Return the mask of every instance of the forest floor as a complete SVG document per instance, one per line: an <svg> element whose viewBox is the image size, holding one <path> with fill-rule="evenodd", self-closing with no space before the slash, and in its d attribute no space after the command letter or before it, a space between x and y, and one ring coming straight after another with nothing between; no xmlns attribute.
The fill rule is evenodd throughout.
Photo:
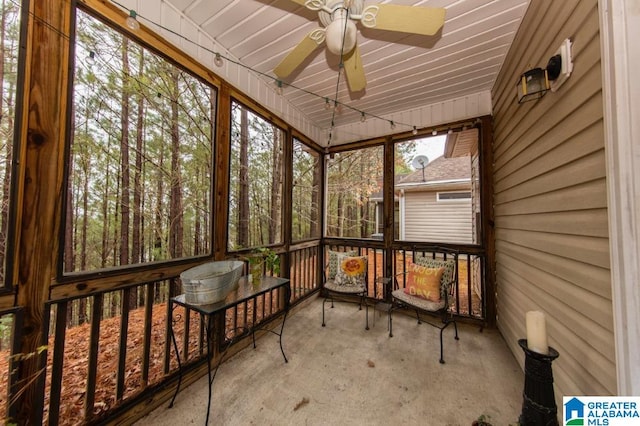
<svg viewBox="0 0 640 426"><path fill-rule="evenodd" d="M66 329L63 374L60 401L60 424L72 425L85 423L85 404L90 336L90 323ZM121 322L119 316L102 320L100 326L100 337L98 353L94 414L98 416L117 405L116 390ZM130 311L128 327L125 381L123 397L127 398L143 389L145 384L142 377L142 364L144 320L144 307ZM148 384L159 382L164 375L164 363L167 307L165 303L155 304L152 311L151 344L148 378ZM9 351L1 351L0 356L0 419L6 419L6 397ZM54 335L49 338L49 355L47 360L46 381L50 384L53 355ZM44 406L44 418L47 422L51 387L47 384ZM173 326L181 348L180 338L184 325L183 321ZM190 345L190 357L197 354L199 346L196 341ZM171 369L176 367L175 356L171 355ZM197 316L193 316L192 324L198 325ZM197 339L198 332L189 334Z"/></svg>

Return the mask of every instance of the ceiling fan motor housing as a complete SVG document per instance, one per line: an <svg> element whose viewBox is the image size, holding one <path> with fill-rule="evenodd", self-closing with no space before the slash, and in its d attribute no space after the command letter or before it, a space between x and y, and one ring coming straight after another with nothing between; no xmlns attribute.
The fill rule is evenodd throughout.
<svg viewBox="0 0 640 426"><path fill-rule="evenodd" d="M361 92L367 87L362 60L357 44L357 29L355 21L359 21L364 28L430 36L435 36L444 24L446 10L442 8L400 5L380 3L364 7L364 0L289 0L299 4L303 4L307 9L318 12L319 19L324 28L317 28L308 33L280 62L274 69L274 74L280 79L290 78L291 74L306 61L324 41L328 50L336 55L342 55L340 66L344 73L351 92Z"/></svg>
<svg viewBox="0 0 640 426"><path fill-rule="evenodd" d="M331 14L323 10L318 11L320 20L326 27L326 44L329 51L335 55L345 55L352 51L356 44L357 38L357 29L355 23L350 17L352 15L358 15L362 12L363 0L353 0L349 1L337 0L327 0L326 6L332 10Z"/></svg>
<svg viewBox="0 0 640 426"><path fill-rule="evenodd" d="M329 13L322 9L319 10L319 19L323 26L328 27L334 19L343 16L348 9L348 16L361 14L364 6L364 0L353 0L349 1L341 0L326 0L325 6L333 12Z"/></svg>

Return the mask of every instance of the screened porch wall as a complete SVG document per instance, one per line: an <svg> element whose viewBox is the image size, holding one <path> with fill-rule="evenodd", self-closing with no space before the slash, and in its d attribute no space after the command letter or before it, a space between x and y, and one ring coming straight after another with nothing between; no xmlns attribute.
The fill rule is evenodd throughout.
<svg viewBox="0 0 640 426"><path fill-rule="evenodd" d="M603 395L616 393L616 370L610 275L600 47L598 1L573 1L564 2L532 2L493 89L494 121L494 188L496 239L496 284L499 328L517 359L523 363L522 351L516 341L525 337L525 313L530 310L540 310L546 313L549 342L561 355L553 365L558 403L563 395ZM519 74L533 67L544 66L565 38L572 39L574 68L572 75L557 92L548 92L541 100L517 104L515 83Z"/></svg>
<svg viewBox="0 0 640 426"><path fill-rule="evenodd" d="M214 42L212 38L198 29L197 25L188 19L172 5L165 1L161 0L151 2L142 0L124 0L119 2L129 9L138 11L139 16L146 18L142 22L170 42L204 65L215 71L217 75L267 109L280 117L312 140L319 141L324 137L322 130L309 121L302 113L286 101L284 97L278 95L273 81L267 81L243 67L229 61L223 61L223 65L219 67L214 64L215 55L206 49L219 52L224 56L233 59L232 55ZM163 27L172 29L177 35L149 22L158 23Z"/></svg>

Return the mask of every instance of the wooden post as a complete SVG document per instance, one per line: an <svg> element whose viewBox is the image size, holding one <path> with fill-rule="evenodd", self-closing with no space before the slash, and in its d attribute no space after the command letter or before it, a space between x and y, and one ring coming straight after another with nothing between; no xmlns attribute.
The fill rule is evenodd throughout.
<svg viewBox="0 0 640 426"><path fill-rule="evenodd" d="M20 135L19 167L17 171L19 231L18 239L16 283L18 287L17 304L25 307L24 325L20 353L32 353L48 341L43 331L48 324L44 324L46 318L45 305L49 295L49 287L56 274L59 252L59 240L64 194L63 176L65 160L65 147L70 35L72 8L72 3L55 0L33 0L30 5L26 45L25 83L22 88L23 104L23 117ZM42 397L44 390L44 374L38 373L42 367L39 362L47 358L44 354L22 362L18 378L28 384L18 406L17 424L40 424L42 420ZM38 381L29 380L39 374Z"/></svg>
<svg viewBox="0 0 640 426"><path fill-rule="evenodd" d="M394 259L392 247L395 239L394 213L395 207L395 200L394 196L395 186L395 171L394 158L395 144L392 138L388 137L385 143L384 148L383 200L384 232L384 277L391 277L393 273L393 265ZM391 286L385 286L388 293L392 290ZM390 297L390 293L384 295L385 299Z"/></svg>
<svg viewBox="0 0 640 426"><path fill-rule="evenodd" d="M488 326L493 327L496 323L496 298L495 269L495 238L493 196L493 141L492 116L483 116L481 120L479 147L481 166L481 187L482 201L481 199L483 245L485 249L486 256L485 275L485 292L486 322Z"/></svg>
<svg viewBox="0 0 640 426"><path fill-rule="evenodd" d="M215 147L214 152L215 187L214 190L215 198L214 202L213 239L214 243L213 248L215 260L224 260L227 249L228 226L229 174L229 170L231 110L230 88L227 84L223 84L219 91L218 98Z"/></svg>
<svg viewBox="0 0 640 426"><path fill-rule="evenodd" d="M279 277L290 278L291 272L291 256L290 249L292 242L292 216L293 208L292 204L293 196L293 129L289 126L284 133L282 164L283 174L283 182L281 202L282 208L281 220L282 238L284 245L284 254L281 256L280 273Z"/></svg>

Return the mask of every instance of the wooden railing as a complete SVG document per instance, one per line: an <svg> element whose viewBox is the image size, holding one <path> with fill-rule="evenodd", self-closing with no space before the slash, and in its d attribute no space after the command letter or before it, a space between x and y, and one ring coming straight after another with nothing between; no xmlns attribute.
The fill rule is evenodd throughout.
<svg viewBox="0 0 640 426"><path fill-rule="evenodd" d="M175 275L114 290L99 286L90 294L48 302L49 318L44 322L49 325L43 332L48 337L47 349L43 354L42 394L39 406L43 408L43 421L52 424L63 424L71 419L92 423L117 417L136 404L145 404L152 394L161 392L174 382L177 375L177 362L170 339L171 318L181 358L187 371L203 367L206 350L205 328L200 317L193 313L187 314L183 308L176 308L172 314L167 300L181 292L179 278ZM382 277L404 271L414 253L430 254L429 246L396 247L385 251L380 241L333 241L323 246L316 242L307 242L292 247L290 253L280 253L281 261L291 280L291 302L295 304L317 292L322 286L322 271L328 250L351 250L368 257L369 298L380 300L388 296L376 279ZM485 261L482 252L471 247L459 247L458 276L450 309L456 315L483 321L485 315L483 275ZM218 347L238 338L245 326L269 321L283 308L279 294L267 294L230 309L225 314L224 330L214 330L214 335L220 336ZM20 385L11 381L9 373L15 366L0 363L1 387L16 393ZM15 308L0 315L13 317L11 330L20 330L21 308ZM7 408L8 393L0 399L2 419L9 419L15 407ZM79 308L83 312L81 325L71 319L70 311L77 313ZM15 332L9 340L12 347L18 347ZM7 358L14 353L5 344L3 351ZM404 286L401 278L398 285Z"/></svg>
<svg viewBox="0 0 640 426"><path fill-rule="evenodd" d="M480 320L484 320L486 311L484 302L485 287L483 283L484 269L484 257L478 254L474 254L458 249L458 262L454 285L451 291L453 296L450 300L450 312L458 316ZM399 287L404 289L408 277L407 268L415 255L434 257L443 256L446 261L446 256L428 247L416 247L410 250L404 249L393 250L394 261L394 274L397 278Z"/></svg>
<svg viewBox="0 0 640 426"><path fill-rule="evenodd" d="M39 398L43 413L42 421L53 425L81 421L85 423L99 422L118 415L135 404L143 404L154 393L166 388L177 376L178 364L170 338L171 320L183 365L187 371L204 366L206 349L205 327L200 316L179 307L170 312L169 298L181 293L179 276L165 276L160 280L137 284L115 290L106 290L100 286L88 295L70 297L48 302L46 311L49 315L43 335L48 336L47 350L42 353L42 394ZM215 348L239 340L247 326L270 321L283 309L282 299L276 290L229 309L225 313L224 330L213 330L212 334L219 337ZM288 253L280 253L281 265L286 265L291 281L291 301L293 305L318 291L320 284L318 271L319 259L319 242L309 242L295 247ZM7 383L14 389L20 385L10 380L11 365L0 363L0 388L7 389ZM0 419L8 419L15 410L7 405L10 394L0 394ZM14 329L21 317L19 307L0 313L0 320L6 316L13 318L8 328ZM5 347L1 348L6 360L12 355L11 348L20 346L14 341L19 337L13 334L13 340L5 337Z"/></svg>
<svg viewBox="0 0 640 426"><path fill-rule="evenodd" d="M421 255L432 256L435 252L433 246L422 244L404 245L400 244L390 250L382 249L382 243L377 241L357 240L347 240L339 241L332 239L325 247L325 251L331 250L342 251L355 251L359 255L368 257L368 297L379 300L389 296L384 294L381 285L377 283L377 278L388 276L397 280L400 288L405 287L408 274L400 274L407 272L408 265L412 260L415 252ZM450 311L460 317L465 317L475 320L484 321L486 315L484 275L485 267L485 257L481 249L468 246L452 246L448 248L458 251L458 258L457 279L452 290L453 294L451 299ZM391 271L387 273L387 256L391 256ZM325 254L325 260L329 256Z"/></svg>

